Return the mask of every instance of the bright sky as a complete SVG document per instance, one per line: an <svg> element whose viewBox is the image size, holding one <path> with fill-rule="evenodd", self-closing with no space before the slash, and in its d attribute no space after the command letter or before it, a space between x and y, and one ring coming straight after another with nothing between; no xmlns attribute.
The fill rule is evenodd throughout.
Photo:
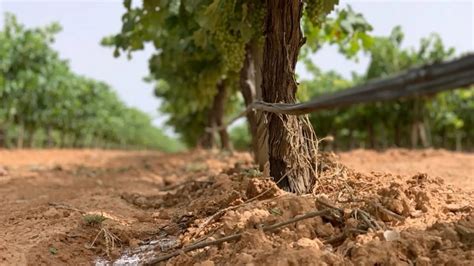
<svg viewBox="0 0 474 266"><path fill-rule="evenodd" d="M120 0L62 0L49 1L43 0L0 0L0 27L3 23L3 12L10 12L16 14L20 22L32 27L44 25L54 21L58 22L63 26L63 30L57 37L54 48L58 50L62 58L69 60L73 71L96 79L105 81L113 86L121 97L128 105L137 107L156 117L159 101L152 96L153 85L144 82L143 78L148 72L148 59L153 51L151 47L142 52L134 54L133 59L130 61L123 57L117 59L112 56L112 49L101 47L99 43L102 37L119 31L121 27L121 16L124 11ZM458 54L467 51L474 51L474 0L416 0L412 1L406 0L375 0L369 1L357 0L347 1L341 0L342 5L350 4L355 11L363 13L366 18L374 27L373 35L388 35L394 26L401 25L405 34L405 46L417 46L421 37L427 36L434 31L440 34L446 46L454 46ZM352 70L360 73L364 71L368 62L367 57L361 56L359 63L349 62L337 53L337 49L332 47L326 47L313 58L321 68L326 70L333 69L348 77ZM303 78L308 77L303 68L297 68L298 74ZM164 119L159 117L154 124L161 125Z"/></svg>

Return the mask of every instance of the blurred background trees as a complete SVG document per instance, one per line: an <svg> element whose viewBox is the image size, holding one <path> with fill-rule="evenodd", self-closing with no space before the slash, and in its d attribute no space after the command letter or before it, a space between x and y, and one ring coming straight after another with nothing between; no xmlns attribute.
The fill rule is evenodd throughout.
<svg viewBox="0 0 474 266"><path fill-rule="evenodd" d="M469 88L444 92L428 97L423 97L385 102L377 102L330 110L322 110L310 115L311 121L319 137L333 136L334 141L321 143L323 148L331 150L345 150L359 148L384 149L392 147L402 147L409 148L426 147L443 148L455 150L472 150L474 146L474 88ZM395 27L389 36L375 36L365 41L370 42L363 51L371 58L365 73L361 75L353 73L351 78L346 78L335 71L323 71L309 59L309 53L302 53L302 61L313 78L301 81L298 95L299 101L306 101L324 94L331 93L365 83L370 80L387 77L417 66L444 61L453 58L455 52L453 48L445 47L441 39L436 33L420 40L419 48L402 48L404 36L401 27ZM245 149L249 147L247 134L243 125L237 125L231 131L231 135L238 149ZM349 59L356 59L360 49L352 50L339 49L341 53ZM344 47L350 47L348 42L342 42Z"/></svg>
<svg viewBox="0 0 474 266"><path fill-rule="evenodd" d="M60 25L55 23L41 28L27 28L17 21L14 15L6 14L4 26L0 33L0 147L72 147L129 148L142 148L172 150L179 148L179 144L168 137L159 129L153 126L148 115L134 108L127 107L118 97L111 87L105 83L75 74L70 69L67 62L60 59L58 53L51 48L55 34L61 30Z"/></svg>
<svg viewBox="0 0 474 266"><path fill-rule="evenodd" d="M125 53L130 56L135 52L143 49L147 43L153 44L156 51L149 61L149 81L155 83L155 95L164 100L159 110L168 116L167 125L172 126L186 144L190 146L199 145L205 147L217 146L215 138L206 128L218 127L223 124L223 114L232 117L243 107L260 98L261 70L264 37L263 26L266 11L262 1L216 1L203 0L190 2L178 1L144 1L142 5L131 5L131 1L123 1L126 11L122 17L122 28L120 32L103 39L102 44L113 47L115 57ZM362 15L349 8L336 11L334 17L325 20L325 15L333 9L334 2L328 1L327 6L322 8L316 1L309 1L304 13L303 28L307 41L301 53L307 55L316 52L325 44L337 45L342 53L351 59L360 50L368 49L372 40L368 33L372 28ZM249 125L250 140L254 139L257 120L251 112L246 117ZM219 109L224 113L215 111L220 87L226 91L224 100ZM226 144L227 128L219 131L221 138L221 147L228 148Z"/></svg>
<svg viewBox="0 0 474 266"><path fill-rule="evenodd" d="M336 140L326 145L327 148L347 150L345 149L362 148L383 149L391 147L437 147L451 149L472 149L474 108L474 88L461 90L456 90L440 93L435 96L385 102L378 102L331 110L320 111L311 115L311 120L320 137L331 135ZM352 79L347 79L333 71L324 72L310 62L306 60L307 68L312 74L313 78L302 82L303 89L301 100L306 100L323 94L345 89L354 85L365 83L370 80L389 76L417 66L443 61L452 58L454 54L454 49L446 47L438 35L434 34L420 40L420 45L418 49L411 48L403 49L402 44L404 36L401 27L395 27L389 36L379 36L373 38L373 43L367 52L370 57L370 62L365 73L359 76L354 73Z"/></svg>

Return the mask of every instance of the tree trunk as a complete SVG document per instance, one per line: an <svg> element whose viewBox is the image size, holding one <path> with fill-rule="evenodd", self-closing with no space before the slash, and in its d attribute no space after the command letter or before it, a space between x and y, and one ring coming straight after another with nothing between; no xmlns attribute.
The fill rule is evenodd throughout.
<svg viewBox="0 0 474 266"><path fill-rule="evenodd" d="M256 98L255 77L255 67L251 52L251 48L249 44L247 44L246 49L246 53L244 62L242 68L240 72L240 90L242 95L244 99L245 106L249 106ZM252 151L256 151L258 146L256 137L257 133L257 124L256 115L253 111L247 113L246 117L247 119L249 130L252 140Z"/></svg>
<svg viewBox="0 0 474 266"><path fill-rule="evenodd" d="M265 176L270 176L269 161L268 136L268 122L265 113L262 111L256 110L255 114L257 126L256 139L256 150L254 150L255 157L259 166L260 171L262 171ZM255 74L255 86L256 100L262 100L263 98L262 84L263 80L263 47L257 43L259 42L254 40L251 44L251 50L252 58L254 62Z"/></svg>
<svg viewBox="0 0 474 266"><path fill-rule="evenodd" d="M52 133L53 134L51 126L48 126L47 129L47 141L46 145L48 148L52 148L53 146L53 137Z"/></svg>
<svg viewBox="0 0 474 266"><path fill-rule="evenodd" d="M394 139L395 145L396 147L400 147L402 146L401 141L401 126L400 124L396 122L395 126Z"/></svg>
<svg viewBox="0 0 474 266"><path fill-rule="evenodd" d="M355 149L355 142L354 133L352 129L350 129L349 134L349 150Z"/></svg>
<svg viewBox="0 0 474 266"><path fill-rule="evenodd" d="M29 148L34 148L34 140L35 130L31 128L27 128L28 145Z"/></svg>
<svg viewBox="0 0 474 266"><path fill-rule="evenodd" d="M299 51L304 42L300 26L303 4L301 0L267 0L267 10L263 66L263 78L262 89L264 101L274 103L278 102L289 103L295 103L297 86L294 72ZM316 156L315 137L314 132L307 118L303 120L296 116L292 116L272 114L267 114L268 122L268 138L270 173L273 178L282 189L300 194L311 192L317 174L316 167Z"/></svg>
<svg viewBox="0 0 474 266"><path fill-rule="evenodd" d="M61 148L66 148L67 144L66 145L67 136L66 132L62 132L61 135Z"/></svg>
<svg viewBox="0 0 474 266"><path fill-rule="evenodd" d="M214 130L210 131L208 129L223 127L224 123L225 105L227 101L227 87L224 81L220 81L217 85L217 92L213 99L212 105L208 112L206 125L205 127L205 131L198 141L198 145L206 149L211 149L215 147L215 136L216 132ZM227 150L232 150L232 146L231 144L229 135L226 128L222 128L217 131L219 135L221 143L221 148Z"/></svg>
<svg viewBox="0 0 474 266"><path fill-rule="evenodd" d="M225 112L225 105L227 101L228 95L227 91L228 89L224 81L220 81L217 85L218 90L213 103L212 114L210 115L214 116L214 120L217 127L223 127L224 123L223 121ZM221 144L221 149L228 150L232 150L232 148L229 135L228 136L227 128L221 128L218 133L219 133Z"/></svg>
<svg viewBox="0 0 474 266"><path fill-rule="evenodd" d="M205 149L213 149L215 146L215 136L214 132L211 132L206 129L211 128L216 128L215 121L212 109L212 108L208 110L207 115L207 120L205 126L205 130L203 134L199 139L197 145L198 146Z"/></svg>
<svg viewBox="0 0 474 266"><path fill-rule="evenodd" d="M23 147L24 139L24 127L21 125L19 125L18 128L17 144L17 148L20 149L24 148Z"/></svg>
<svg viewBox="0 0 474 266"><path fill-rule="evenodd" d="M373 124L369 122L367 125L368 138L367 140L368 146L371 148L369 149L374 149L376 148L375 141L374 125Z"/></svg>
<svg viewBox="0 0 474 266"><path fill-rule="evenodd" d="M73 148L77 148L79 147L78 142L79 144L79 134L74 133L72 136L72 146Z"/></svg>
<svg viewBox="0 0 474 266"><path fill-rule="evenodd" d="M0 128L0 148L6 148L7 140L6 142L7 137L6 135L6 131L2 125Z"/></svg>
<svg viewBox="0 0 474 266"><path fill-rule="evenodd" d="M418 125L418 131L421 142L423 146L423 148L428 148L430 146L429 143L426 131L426 127L424 123L425 122L419 122Z"/></svg>
<svg viewBox="0 0 474 266"><path fill-rule="evenodd" d="M462 150L462 132L457 131L455 134L455 150L459 152L463 151Z"/></svg>
<svg viewBox="0 0 474 266"><path fill-rule="evenodd" d="M261 100L262 90L261 92L262 72L262 48L257 41L253 41L246 46L246 55L243 66L240 73L240 88L246 107L256 100ZM264 171L265 165L268 161L267 134L267 126L264 121L264 116L262 111L251 111L246 114L250 134L251 132L252 145L252 149L254 157L254 161L258 164L261 171Z"/></svg>

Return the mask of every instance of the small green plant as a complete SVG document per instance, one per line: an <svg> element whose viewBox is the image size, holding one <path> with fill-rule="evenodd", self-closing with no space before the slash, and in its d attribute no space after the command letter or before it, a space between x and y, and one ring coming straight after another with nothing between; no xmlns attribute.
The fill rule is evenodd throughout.
<svg viewBox="0 0 474 266"><path fill-rule="evenodd" d="M272 215L279 216L283 215L283 211L280 209L276 207L275 208L271 208L269 211Z"/></svg>
<svg viewBox="0 0 474 266"><path fill-rule="evenodd" d="M106 218L106 217L101 214L87 214L82 217L82 218L85 224L91 226L99 225L108 218Z"/></svg>
<svg viewBox="0 0 474 266"><path fill-rule="evenodd" d="M244 169L241 173L247 177L261 177L263 175L262 172L255 168L252 168L248 169Z"/></svg>
<svg viewBox="0 0 474 266"><path fill-rule="evenodd" d="M52 246L48 248L50 249L49 250L50 254L55 255L59 252L58 251L57 248L56 248Z"/></svg>

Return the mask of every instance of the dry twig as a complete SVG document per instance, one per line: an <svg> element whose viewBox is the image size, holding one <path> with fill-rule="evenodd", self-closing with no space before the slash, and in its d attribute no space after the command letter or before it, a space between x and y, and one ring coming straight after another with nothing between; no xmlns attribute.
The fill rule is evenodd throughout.
<svg viewBox="0 0 474 266"><path fill-rule="evenodd" d="M221 209L209 217L200 225L199 225L197 230L193 235L191 238L198 235L206 226L215 220L221 217L227 211L233 210L238 208L241 207L245 206L250 203L261 197L273 189L274 188L269 188L250 199L249 199L243 203L235 206L230 206L223 209ZM275 184L279 184L286 176L286 174L280 178Z"/></svg>
<svg viewBox="0 0 474 266"><path fill-rule="evenodd" d="M354 209L355 215L356 217L360 217L366 224L368 227L375 231L382 228L371 216L370 214L360 209L356 209L355 211Z"/></svg>
<svg viewBox="0 0 474 266"><path fill-rule="evenodd" d="M95 243L101 234L103 234L104 240L105 240L106 252L109 257L111 257L111 251L116 248L115 247L115 242L119 243L122 241L118 237L105 227L101 227L101 228L92 242L89 246L90 249L94 248Z"/></svg>
<svg viewBox="0 0 474 266"><path fill-rule="evenodd" d="M316 202L326 207L336 210L341 214L345 213L344 212L344 210L327 201L326 199L322 199L321 197L316 199Z"/></svg>
<svg viewBox="0 0 474 266"><path fill-rule="evenodd" d="M164 261L181 254L187 252L203 248L208 246L221 244L222 243L239 239L242 237L242 233L238 233L221 238L216 240L199 242L199 243L192 244L181 249L166 255L154 258L148 261L146 264L149 265L155 264L159 262ZM303 215L300 215L286 221L267 226L261 227L262 231L267 232L273 231L277 229L285 226L302 220L324 215L330 213L328 209L323 210L310 212Z"/></svg>
<svg viewBox="0 0 474 266"><path fill-rule="evenodd" d="M390 210L389 210L380 204L378 203L372 202L372 203L376 208L378 210L400 221L404 221L405 219L405 217L398 214Z"/></svg>

